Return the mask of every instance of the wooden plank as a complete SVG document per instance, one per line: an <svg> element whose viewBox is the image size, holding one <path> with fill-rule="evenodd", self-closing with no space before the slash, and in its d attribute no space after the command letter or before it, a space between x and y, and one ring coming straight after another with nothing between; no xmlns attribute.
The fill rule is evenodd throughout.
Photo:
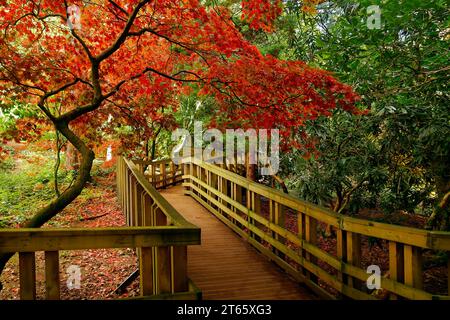
<svg viewBox="0 0 450 320"><path fill-rule="evenodd" d="M338 259L342 262L347 262L347 235L346 231L342 230L337 230L337 244L336 242L337 248L337 255ZM347 278L348 280L347 275L339 271L337 277L341 283L347 284L348 283Z"/></svg>
<svg viewBox="0 0 450 320"><path fill-rule="evenodd" d="M36 270L35 261L35 252L19 252L19 263L20 285L20 300L36 300L36 279L35 268Z"/></svg>
<svg viewBox="0 0 450 320"><path fill-rule="evenodd" d="M239 229L216 210L210 214L192 199L196 199L209 210L206 203L195 195L185 200L186 216L191 218L201 226L204 239L201 247L199 246L189 248L189 275L202 290L204 299L303 299L311 297L310 293L300 286L283 272L273 267L265 257L250 247L247 243L234 236L234 231L242 235L243 231ZM181 203L176 196L173 201L177 203ZM167 190L169 195L173 195L173 190ZM255 239L249 239L249 243L253 243ZM229 223L229 227L224 225Z"/></svg>
<svg viewBox="0 0 450 320"><path fill-rule="evenodd" d="M307 216L305 218L305 241L311 244L312 245L316 246L317 242L317 220L311 217ZM313 282L317 284L318 280L317 276L309 272L308 271L307 276L308 280L312 281ZM317 259L307 252L305 255L306 259L306 261L310 261L314 265L317 261Z"/></svg>
<svg viewBox="0 0 450 320"><path fill-rule="evenodd" d="M405 284L415 288L422 289L423 287L423 278L422 257L421 248L413 247L405 244L404 249L404 276Z"/></svg>
<svg viewBox="0 0 450 320"><path fill-rule="evenodd" d="M403 283L404 279L404 262L403 245L393 241L389 241L389 271L391 279L398 282ZM391 294L390 297L392 299L396 299L398 296Z"/></svg>
<svg viewBox="0 0 450 320"><path fill-rule="evenodd" d="M173 246L172 249L172 264L171 268L172 272L171 279L172 277L172 292L183 292L188 290L188 276L187 271L188 273L187 261L188 257L187 252L187 246Z"/></svg>
<svg viewBox="0 0 450 320"><path fill-rule="evenodd" d="M160 163L161 182L161 186L164 188L166 186L167 180L166 182L167 177L166 170L166 163L164 162L162 163Z"/></svg>
<svg viewBox="0 0 450 320"><path fill-rule="evenodd" d="M168 293L172 292L171 277L171 252L170 247L159 247L156 249L157 253L157 269L156 273L157 277L157 294L164 293Z"/></svg>
<svg viewBox="0 0 450 320"><path fill-rule="evenodd" d="M154 221L153 216L153 208L152 210L153 205L153 201L150 196L146 193L144 192L141 199L142 203L142 208L143 222L142 220L143 226L149 227L147 226L152 226Z"/></svg>
<svg viewBox="0 0 450 320"><path fill-rule="evenodd" d="M358 234L350 232L347 232L347 261L349 264L359 268L361 267L361 236ZM362 288L362 282L356 278L349 276L348 279L348 283L349 287L356 288L359 290Z"/></svg>
<svg viewBox="0 0 450 320"><path fill-rule="evenodd" d="M285 226L285 210L283 206L277 202L271 201L272 203L272 212L273 220L272 222L276 225L280 226L283 230ZM285 239L281 237L276 233L273 236L275 240L276 240L284 244L285 244ZM280 256L280 258L284 259L283 253L278 251L279 250L274 250L274 253L279 256Z"/></svg>
<svg viewBox="0 0 450 320"><path fill-rule="evenodd" d="M171 252L170 247L160 247L156 248L156 269L157 289L156 293L166 293L171 292ZM154 210L155 221L155 225L159 226L167 224L167 218L159 207Z"/></svg>
<svg viewBox="0 0 450 320"><path fill-rule="evenodd" d="M153 266L153 251L151 247L141 247L139 251L139 261L140 283L140 296L152 295L154 292Z"/></svg>
<svg viewBox="0 0 450 320"><path fill-rule="evenodd" d="M135 226L143 226L142 207L141 208L142 202L141 197L144 192L143 188L136 181L133 187L134 189L134 197L133 201L134 205L134 216Z"/></svg>
<svg viewBox="0 0 450 320"><path fill-rule="evenodd" d="M303 241L305 232L305 225L304 221L305 219L305 215L300 212L297 212L297 227L298 239L301 241ZM303 246L299 246L299 253L298 253L300 257L304 257L305 255L303 248ZM301 274L304 275L305 273L304 269L303 269L302 265L299 265L298 269Z"/></svg>
<svg viewBox="0 0 450 320"><path fill-rule="evenodd" d="M45 273L46 295L46 300L60 300L60 284L59 261L59 251L45 251Z"/></svg>
<svg viewBox="0 0 450 320"><path fill-rule="evenodd" d="M127 248L156 246L185 245L200 244L200 230L197 228L192 228L168 226L156 226L154 227L127 227L105 228L67 228L33 229L26 228L20 229L0 229L0 253L13 252L58 251L63 250L98 249L107 248Z"/></svg>

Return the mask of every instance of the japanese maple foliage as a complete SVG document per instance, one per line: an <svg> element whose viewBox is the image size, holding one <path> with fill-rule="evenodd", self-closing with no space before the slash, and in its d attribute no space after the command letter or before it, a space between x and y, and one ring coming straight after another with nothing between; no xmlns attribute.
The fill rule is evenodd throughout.
<svg viewBox="0 0 450 320"><path fill-rule="evenodd" d="M77 181L65 192L24 225L30 227L40 226L70 203L81 191L88 179L94 157L92 142L98 139L96 129L102 127L112 114L115 122L132 123L144 126L154 122L163 123L165 115L158 111L167 106L177 109L177 96L188 92L193 85L202 88L201 93L215 96L221 107L221 117L226 120L214 125L233 125L272 128L279 128L287 143L292 128L299 126L307 119L328 114L331 109L338 107L353 109L356 96L349 87L338 82L327 72L312 68L299 61L282 61L270 56L263 56L254 45L245 40L232 22L228 10L222 7L207 8L197 0L95 0L91 1L29 0L0 0L0 90L3 100L16 99L37 105L48 120L81 154L81 163ZM243 18L249 21L251 27L270 30L280 10L280 1L244 0L242 4ZM81 19L72 21L72 14L79 11Z"/></svg>

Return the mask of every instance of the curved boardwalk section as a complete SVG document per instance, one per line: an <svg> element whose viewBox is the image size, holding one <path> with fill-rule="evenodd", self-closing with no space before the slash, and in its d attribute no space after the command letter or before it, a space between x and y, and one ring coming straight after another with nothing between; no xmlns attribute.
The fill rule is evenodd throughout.
<svg viewBox="0 0 450 320"><path fill-rule="evenodd" d="M192 198L183 194L183 187L177 186L164 190L160 190L162 195L171 203L174 208L184 216L187 220L201 228L201 246L188 246L188 275L203 293L203 299L280 299L303 300L315 299L314 295L308 290L289 278L285 273L232 231Z"/></svg>

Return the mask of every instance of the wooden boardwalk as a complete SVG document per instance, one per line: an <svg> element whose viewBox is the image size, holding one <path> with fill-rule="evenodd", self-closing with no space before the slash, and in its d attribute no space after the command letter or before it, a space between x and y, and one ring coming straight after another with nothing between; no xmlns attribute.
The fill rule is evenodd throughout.
<svg viewBox="0 0 450 320"><path fill-rule="evenodd" d="M231 230L191 197L183 195L183 187L175 186L160 192L187 220L201 228L202 246L188 246L188 275L203 292L203 299L244 299L252 300L261 299L308 300L317 298L308 289L298 284L279 268Z"/></svg>

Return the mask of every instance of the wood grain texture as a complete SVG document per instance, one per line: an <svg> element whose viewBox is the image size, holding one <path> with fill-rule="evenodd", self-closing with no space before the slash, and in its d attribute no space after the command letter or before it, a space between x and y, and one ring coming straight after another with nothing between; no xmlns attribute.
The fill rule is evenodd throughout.
<svg viewBox="0 0 450 320"><path fill-rule="evenodd" d="M203 299L287 299L302 300L317 299L315 295L306 288L292 279L278 267L272 263L249 244L216 218L192 198L184 195L182 186L176 186L161 192L171 205L190 222L201 228L201 246L188 246L188 276L202 291Z"/></svg>

